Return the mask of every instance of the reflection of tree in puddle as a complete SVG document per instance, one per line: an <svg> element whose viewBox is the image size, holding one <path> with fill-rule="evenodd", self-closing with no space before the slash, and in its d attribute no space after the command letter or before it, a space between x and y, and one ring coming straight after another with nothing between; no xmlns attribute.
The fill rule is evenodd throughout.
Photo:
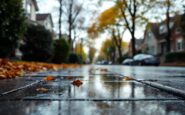
<svg viewBox="0 0 185 115"><path fill-rule="evenodd" d="M128 97L127 98L131 95L131 87L132 89L131 84L131 82L125 82L122 80L123 79L117 76L102 76L101 79L101 84L102 82L104 89L105 87L106 91L110 92L111 97L114 98L126 97L124 98Z"/></svg>

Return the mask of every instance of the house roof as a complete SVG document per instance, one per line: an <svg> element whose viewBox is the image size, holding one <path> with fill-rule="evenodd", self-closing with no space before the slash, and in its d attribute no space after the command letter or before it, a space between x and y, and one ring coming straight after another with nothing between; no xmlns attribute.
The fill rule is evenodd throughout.
<svg viewBox="0 0 185 115"><path fill-rule="evenodd" d="M49 13L44 13L42 14L36 14L36 20L39 21L44 21L49 17L51 21L52 26L54 26L51 14Z"/></svg>
<svg viewBox="0 0 185 115"><path fill-rule="evenodd" d="M32 0L35 6L37 12L38 10L39 12L39 8L36 0Z"/></svg>
<svg viewBox="0 0 185 115"><path fill-rule="evenodd" d="M145 31L145 35L144 33L145 36L148 31L150 28L150 30L153 34L157 40L159 40L163 39L167 36L167 32L163 33L160 33L160 27L161 25L166 23L166 20L163 21L159 23L151 23L151 22L147 24ZM174 22L174 24L172 28L171 27L172 30L179 26L180 20L179 20L181 16L180 15L176 15L176 16L170 18L170 22ZM145 40L145 37L144 38Z"/></svg>

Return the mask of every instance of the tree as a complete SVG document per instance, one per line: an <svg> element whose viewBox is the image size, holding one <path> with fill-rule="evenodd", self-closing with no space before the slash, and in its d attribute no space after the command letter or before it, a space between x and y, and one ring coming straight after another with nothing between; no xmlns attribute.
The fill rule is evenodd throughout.
<svg viewBox="0 0 185 115"><path fill-rule="evenodd" d="M61 33L62 29L61 31L62 19L62 11L63 13L62 9L63 3L62 4L63 0L59 0L59 39L62 38L62 31Z"/></svg>
<svg viewBox="0 0 185 115"><path fill-rule="evenodd" d="M137 25L145 23L145 25L148 21L148 19L145 15L155 4L155 0L118 0L116 4L120 9L122 14L122 16L124 20L126 27L130 33L131 35L131 43L132 51L132 55L133 57L136 53L135 42L136 36L135 38L136 26Z"/></svg>
<svg viewBox="0 0 185 115"><path fill-rule="evenodd" d="M84 48L82 42L77 42L75 47L75 51L78 56L80 56L80 58L83 62L84 61L86 60L86 54L84 50Z"/></svg>
<svg viewBox="0 0 185 115"><path fill-rule="evenodd" d="M118 50L118 54L120 59L122 56L122 46L121 48L122 40L122 35L123 35L120 31L122 27L123 29L123 24L120 29L120 26L119 21L118 21L121 16L121 14L119 10L119 7L115 6L111 7L101 13L98 17L96 23L94 23L89 27L87 33L88 31L89 37L93 38L97 37L100 33L107 31L110 33L111 33L112 43L113 41L114 48L117 48L114 50Z"/></svg>
<svg viewBox="0 0 185 115"><path fill-rule="evenodd" d="M25 38L23 39L23 43L25 43L21 46L21 50L23 54L23 60L34 61L42 61L46 62L51 60L53 49L53 44L52 35L49 30L47 30L42 26L38 25L38 26L33 25L29 25L25 34Z"/></svg>
<svg viewBox="0 0 185 115"><path fill-rule="evenodd" d="M54 60L51 62L58 63L63 63L67 62L67 58L69 54L69 45L67 41L66 43L66 40L62 38L60 39L58 39L54 41L54 55L52 60Z"/></svg>
<svg viewBox="0 0 185 115"><path fill-rule="evenodd" d="M73 31L77 20L79 18L79 14L80 14L83 8L83 4L81 3L77 0L65 0L63 3L64 9L64 11L63 9L65 15L64 16L64 17L66 20L68 28L68 41L70 45L71 51L73 51L73 44L75 40L72 36Z"/></svg>
<svg viewBox="0 0 185 115"><path fill-rule="evenodd" d="M115 58L116 54L114 53L116 53L114 44L113 43L111 39L106 39L102 44L101 48L100 49L99 57L100 57L105 60L110 61L112 61L114 63L115 62Z"/></svg>
<svg viewBox="0 0 185 115"><path fill-rule="evenodd" d="M17 47L19 42L18 42L22 37L23 34L25 30L25 20L24 11L22 7L22 0L1 0L0 3L0 57L10 57L11 54L14 53L14 52Z"/></svg>

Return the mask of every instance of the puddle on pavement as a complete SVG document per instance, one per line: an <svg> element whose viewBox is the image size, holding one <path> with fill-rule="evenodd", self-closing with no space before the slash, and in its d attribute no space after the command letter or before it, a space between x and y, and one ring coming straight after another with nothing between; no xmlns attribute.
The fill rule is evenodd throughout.
<svg viewBox="0 0 185 115"><path fill-rule="evenodd" d="M132 81L125 81L121 78L117 76L102 76L98 75L96 76L90 76L92 77L84 76L85 77L79 76L80 77L74 76L70 76L70 80L68 75L68 77L63 76L59 77L53 81L37 84L39 85L23 90L19 91L10 95L6 96L6 100L8 98L17 98L21 99L23 98L30 99L28 98L35 99L58 99L63 98L67 99L68 98L87 99L91 98L100 99L131 99L135 98L142 99L178 99L172 95L169 94L161 91L155 88L149 87L151 86L144 85L140 83ZM78 87L71 84L73 80L75 80L78 79L82 81L83 83L82 85ZM38 88L44 88L48 89L48 91L43 93L44 92L39 92L35 90Z"/></svg>
<svg viewBox="0 0 185 115"><path fill-rule="evenodd" d="M156 101L134 101L114 102L106 101L102 102L84 101L86 102L77 101L73 102L69 101L43 101L45 102L37 101L11 101L9 102L1 102L0 107L0 113L6 115L10 115L13 113L19 115L70 115L119 115L146 115L144 114L151 115L183 115L185 112L185 108L184 110L185 105L183 101L176 101L178 102L172 101L166 101L162 102Z"/></svg>
<svg viewBox="0 0 185 115"><path fill-rule="evenodd" d="M44 83L39 84L33 87L13 93L10 95L6 96L6 99L26 99L23 101L6 101L1 100L0 108L0 114L4 115L8 115L13 113L21 115L36 115L40 114L47 115L56 114L61 115L65 114L78 115L89 115L100 114L113 115L111 114L120 115L128 114L133 115L156 114L164 115L169 114L179 114L177 115L185 114L185 102L170 94L140 83L132 81L124 81L123 77L111 75L112 74L106 75L93 75L89 73L88 68L85 68L85 71L70 71L72 70L64 71L52 72L37 74L33 75L33 79L41 79L45 76L51 75L56 77L56 80ZM79 79L84 83L78 87L71 84L72 81ZM35 90L39 87L50 89L46 93L38 92ZM114 101L111 99L126 99L121 101ZM87 99L101 99L98 101L92 101ZM118 68L118 73L121 73L121 68ZM55 101L49 101L46 99L52 99ZM133 100L128 99L138 99L137 101ZM151 79L150 75L147 79ZM77 99L85 99L81 101ZM145 77L149 75L148 72ZM68 98L70 100L64 100ZM106 100L100 100L104 98ZM141 100L143 99L149 99L147 100ZM137 75L142 75L141 73Z"/></svg>

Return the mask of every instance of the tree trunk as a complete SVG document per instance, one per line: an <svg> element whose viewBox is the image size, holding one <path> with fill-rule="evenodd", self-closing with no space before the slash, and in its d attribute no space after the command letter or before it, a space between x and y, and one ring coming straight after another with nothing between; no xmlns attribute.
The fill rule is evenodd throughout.
<svg viewBox="0 0 185 115"><path fill-rule="evenodd" d="M62 24L61 20L62 16L62 0L59 0L60 7L59 8L59 39L63 38L62 37L61 26Z"/></svg>
<svg viewBox="0 0 185 115"><path fill-rule="evenodd" d="M132 57L136 54L135 41L135 37L133 33L132 33L131 37L132 36L131 42L132 50Z"/></svg>
<svg viewBox="0 0 185 115"><path fill-rule="evenodd" d="M167 0L168 6L167 7L166 18L167 30L166 43L166 47L167 53L169 53L171 49L171 40L170 42L171 34L170 21L169 11L170 13L170 2L171 1Z"/></svg>

